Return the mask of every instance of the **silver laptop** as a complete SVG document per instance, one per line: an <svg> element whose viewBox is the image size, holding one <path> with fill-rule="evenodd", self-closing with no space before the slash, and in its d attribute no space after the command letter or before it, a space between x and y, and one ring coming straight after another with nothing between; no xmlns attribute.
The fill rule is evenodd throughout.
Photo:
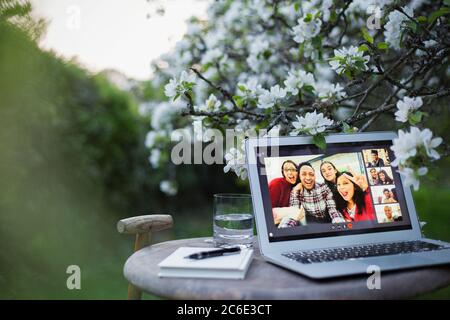
<svg viewBox="0 0 450 320"><path fill-rule="evenodd" d="M421 231L421 224L416 213L410 188L405 186L397 170L389 164L395 159L390 147L396 134L392 132L375 132L371 133L330 135L326 137L327 147L325 152L314 145L311 137L283 137L251 138L246 140L246 151L250 184L261 254L268 261L312 278L325 278L366 273L369 267L377 266L381 272L385 271L450 263L450 243L425 238Z"/></svg>

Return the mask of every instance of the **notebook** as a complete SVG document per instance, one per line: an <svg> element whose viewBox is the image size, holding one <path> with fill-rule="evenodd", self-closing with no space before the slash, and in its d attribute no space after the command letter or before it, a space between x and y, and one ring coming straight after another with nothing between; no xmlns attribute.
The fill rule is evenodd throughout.
<svg viewBox="0 0 450 320"><path fill-rule="evenodd" d="M197 252L212 250L217 250L217 248L181 247L180 247L174 252L157 265L161 268L157 276L164 277L201 278L228 279L244 279L253 257L253 249L243 249L237 254L228 255L198 260L188 259L184 257Z"/></svg>

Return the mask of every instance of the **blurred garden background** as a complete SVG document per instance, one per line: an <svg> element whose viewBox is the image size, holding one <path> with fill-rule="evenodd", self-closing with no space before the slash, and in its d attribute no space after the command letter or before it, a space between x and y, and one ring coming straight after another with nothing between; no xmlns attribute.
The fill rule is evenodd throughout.
<svg viewBox="0 0 450 320"><path fill-rule="evenodd" d="M135 215L155 213L170 214L174 216L174 228L155 236L154 241L212 235L212 194L221 192L249 193L248 185L233 174L224 174L222 165L184 165L158 169L149 165L150 150L144 144L152 119L142 110L142 106L154 100L163 100L163 85L153 82L151 76L147 79L134 79L114 69L93 72L71 57L65 57L52 50L42 48L40 44L51 21L41 20L32 15L33 7L25 2L0 0L0 277L0 299L126 299L127 283L122 274L123 264L132 252L134 238L117 234L116 224L119 219ZM444 159L413 195L421 220L426 221L425 234L430 237L450 241L450 190L449 159ZM66 286L66 267L73 264L81 266L82 290L68 290ZM442 117L435 117L431 127L436 134L448 141L450 119L448 109L443 109ZM174 197L160 191L160 181L170 174L167 170L177 170L178 192ZM420 298L450 298L450 289L448 288ZM371 129L386 129L385 122L381 121ZM141 68L149 68L150 61Z"/></svg>

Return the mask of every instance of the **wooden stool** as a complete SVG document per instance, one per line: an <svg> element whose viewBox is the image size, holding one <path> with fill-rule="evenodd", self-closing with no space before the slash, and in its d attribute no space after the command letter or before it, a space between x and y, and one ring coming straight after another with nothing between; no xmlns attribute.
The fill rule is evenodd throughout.
<svg viewBox="0 0 450 320"><path fill-rule="evenodd" d="M134 252L135 252L150 245L151 237L151 233L171 228L173 225L173 219L171 215L141 215L120 220L117 224L117 229L120 234L135 234L136 236L134 247ZM128 300L140 300L142 296L142 291L137 287L130 283L129 282L128 293Z"/></svg>

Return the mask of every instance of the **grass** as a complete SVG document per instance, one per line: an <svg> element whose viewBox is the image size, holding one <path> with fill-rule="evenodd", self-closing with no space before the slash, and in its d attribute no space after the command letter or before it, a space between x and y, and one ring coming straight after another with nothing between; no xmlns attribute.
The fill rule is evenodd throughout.
<svg viewBox="0 0 450 320"><path fill-rule="evenodd" d="M423 229L426 237L450 242L450 227L449 210L448 210L450 203L450 189L424 188L414 194L414 197L417 211L421 221L427 222L427 225ZM450 286L447 287L435 292L423 295L417 298L426 299L450 299Z"/></svg>

